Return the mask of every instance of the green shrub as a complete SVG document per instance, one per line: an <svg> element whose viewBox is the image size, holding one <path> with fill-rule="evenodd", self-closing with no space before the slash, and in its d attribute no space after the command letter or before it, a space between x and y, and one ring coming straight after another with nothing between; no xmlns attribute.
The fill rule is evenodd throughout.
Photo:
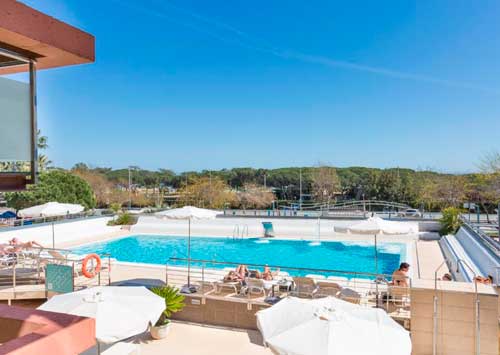
<svg viewBox="0 0 500 355"><path fill-rule="evenodd" d="M122 205L119 203L111 203L109 207L115 214L121 212L122 210Z"/></svg>
<svg viewBox="0 0 500 355"><path fill-rule="evenodd" d="M462 223L460 219L461 210L457 208L453 207L449 207L442 210L442 216L440 219L441 227L440 234L442 235L455 234L460 227Z"/></svg>
<svg viewBox="0 0 500 355"><path fill-rule="evenodd" d="M159 287L154 287L150 290L159 296L165 299L165 309L156 324L156 326L164 325L169 323L169 319L172 314L182 310L185 305L184 301L185 297L181 294L177 288L170 286L163 286Z"/></svg>
<svg viewBox="0 0 500 355"><path fill-rule="evenodd" d="M137 217L130 215L132 214L126 213L122 213L124 214L121 214L115 219L108 222L108 225L112 226L115 225L131 225L136 224L137 221Z"/></svg>

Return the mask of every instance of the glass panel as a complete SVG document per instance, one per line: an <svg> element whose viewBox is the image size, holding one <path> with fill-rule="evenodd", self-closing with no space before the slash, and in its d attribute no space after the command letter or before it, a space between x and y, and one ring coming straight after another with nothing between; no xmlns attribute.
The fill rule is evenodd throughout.
<svg viewBox="0 0 500 355"><path fill-rule="evenodd" d="M31 134L30 111L30 89L29 84L10 79L0 77L0 161L31 161Z"/></svg>

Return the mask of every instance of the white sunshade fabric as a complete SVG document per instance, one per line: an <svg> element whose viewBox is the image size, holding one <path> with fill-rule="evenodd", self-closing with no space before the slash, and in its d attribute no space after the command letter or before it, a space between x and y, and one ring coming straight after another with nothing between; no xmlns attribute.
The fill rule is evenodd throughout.
<svg viewBox="0 0 500 355"><path fill-rule="evenodd" d="M167 219L195 220L206 220L215 219L217 215L221 214L222 212L208 209L204 209L191 206L183 206L185 207L168 210L162 211L155 214L156 218Z"/></svg>
<svg viewBox="0 0 500 355"><path fill-rule="evenodd" d="M24 218L48 217L65 215L70 214L78 213L84 211L84 206L77 204L73 204L53 202L49 202L44 204L31 207L18 211L18 216Z"/></svg>
<svg viewBox="0 0 500 355"><path fill-rule="evenodd" d="M351 225L347 226L335 226L334 228L335 232L341 233L354 234L366 234L373 235L377 234L384 235L397 235L414 234L418 232L415 227L410 224L402 222L391 221L387 221L379 217L371 217L366 220L361 222L357 222Z"/></svg>
<svg viewBox="0 0 500 355"><path fill-rule="evenodd" d="M161 297L142 287L108 286L100 286L53 297L38 308L40 310L64 313L92 318L96 319L96 338L100 343L110 344L143 332L147 330L149 323L155 325L165 308L165 300ZM100 296L95 295L100 292Z"/></svg>
<svg viewBox="0 0 500 355"><path fill-rule="evenodd" d="M411 355L411 342L409 333L386 314L383 310L359 306L331 297L313 300L308 300L289 297L268 308L257 313L257 324L267 345L276 353L282 355Z"/></svg>

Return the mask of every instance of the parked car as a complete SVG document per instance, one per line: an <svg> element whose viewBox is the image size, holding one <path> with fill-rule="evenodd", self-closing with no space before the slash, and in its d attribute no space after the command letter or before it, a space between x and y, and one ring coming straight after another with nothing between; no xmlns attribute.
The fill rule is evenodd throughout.
<svg viewBox="0 0 500 355"><path fill-rule="evenodd" d="M406 210L399 212L398 211L398 216L403 217L422 217L422 213L417 209L406 209Z"/></svg>

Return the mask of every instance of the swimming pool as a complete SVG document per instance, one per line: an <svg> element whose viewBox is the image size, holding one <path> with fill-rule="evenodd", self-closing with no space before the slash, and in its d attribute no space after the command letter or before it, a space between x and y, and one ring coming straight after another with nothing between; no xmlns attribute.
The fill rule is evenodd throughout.
<svg viewBox="0 0 500 355"><path fill-rule="evenodd" d="M266 264L302 268L323 269L375 273L375 268L374 255L375 255L373 243L363 242L337 241L322 241L319 245L313 246L310 241L277 239L265 240L256 238L240 239L235 239L224 237L191 237L191 259L213 260L252 264ZM164 265L170 257L187 258L187 237L151 235L134 235L98 243L84 245L73 249L76 254L99 253L108 253L119 261ZM405 243L378 243L378 265L379 273L391 274L401 261L406 261L407 249ZM212 265L211 267L221 268L229 265Z"/></svg>

